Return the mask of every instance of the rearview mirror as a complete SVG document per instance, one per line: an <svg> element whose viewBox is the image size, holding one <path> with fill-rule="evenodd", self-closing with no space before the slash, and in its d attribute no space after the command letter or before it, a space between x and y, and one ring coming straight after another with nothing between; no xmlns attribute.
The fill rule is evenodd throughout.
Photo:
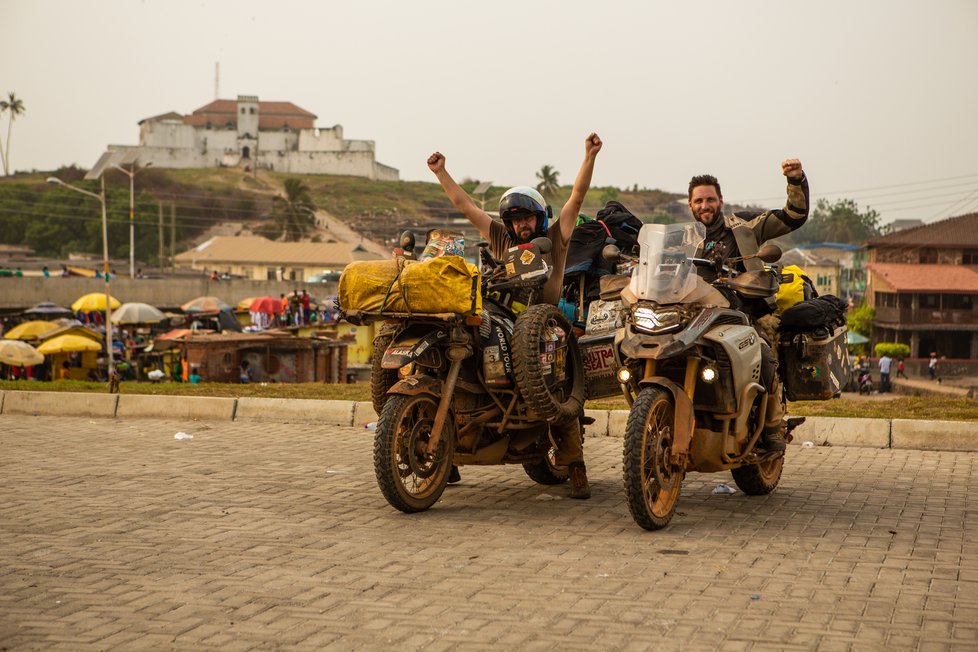
<svg viewBox="0 0 978 652"><path fill-rule="evenodd" d="M607 244L602 248L601 255L603 260L609 263L617 263L621 255L621 251L618 246L611 244Z"/></svg>
<svg viewBox="0 0 978 652"><path fill-rule="evenodd" d="M772 263L776 262L782 257L782 249L776 245L768 243L761 246L756 255L759 259L766 263Z"/></svg>
<svg viewBox="0 0 978 652"><path fill-rule="evenodd" d="M413 232L409 230L404 230L400 236L399 243L400 247L408 251L413 251L415 247L416 238Z"/></svg>
<svg viewBox="0 0 978 652"><path fill-rule="evenodd" d="M533 239L530 243L539 249L542 254L548 254L552 249L552 243L550 239L546 237L541 236Z"/></svg>

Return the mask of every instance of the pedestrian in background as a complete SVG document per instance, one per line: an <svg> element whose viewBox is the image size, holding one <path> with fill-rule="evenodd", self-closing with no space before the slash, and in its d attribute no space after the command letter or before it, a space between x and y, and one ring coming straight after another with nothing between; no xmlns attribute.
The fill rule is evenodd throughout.
<svg viewBox="0 0 978 652"><path fill-rule="evenodd" d="M880 384L879 393L886 393L890 391L890 376L892 360L888 355L885 354L880 358L878 363L880 372Z"/></svg>
<svg viewBox="0 0 978 652"><path fill-rule="evenodd" d="M931 352L929 361L928 365L928 369L929 375L931 380L936 380L937 376L937 369L938 361L936 352Z"/></svg>

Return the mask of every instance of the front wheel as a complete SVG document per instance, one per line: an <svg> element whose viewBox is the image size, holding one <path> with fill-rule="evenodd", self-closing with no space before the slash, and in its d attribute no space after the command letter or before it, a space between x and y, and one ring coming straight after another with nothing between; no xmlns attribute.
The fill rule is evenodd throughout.
<svg viewBox="0 0 978 652"><path fill-rule="evenodd" d="M374 466L379 488L390 505L403 512L412 513L426 510L436 503L445 489L452 466L455 434L453 430L451 416L447 420L436 451L429 455L427 448L438 404L434 397L422 394L413 396L391 395L384 405L378 422L374 445Z"/></svg>
<svg viewBox="0 0 978 652"><path fill-rule="evenodd" d="M778 485L783 469L784 455L779 455L774 459L763 461L757 464L739 467L731 470L734 482L746 495L765 495L771 493Z"/></svg>
<svg viewBox="0 0 978 652"><path fill-rule="evenodd" d="M684 472L670 463L674 438L674 409L673 398L666 390L656 387L642 389L633 403L626 426L623 457L623 481L628 506L633 518L638 525L648 530L658 530L668 525L676 509Z"/></svg>

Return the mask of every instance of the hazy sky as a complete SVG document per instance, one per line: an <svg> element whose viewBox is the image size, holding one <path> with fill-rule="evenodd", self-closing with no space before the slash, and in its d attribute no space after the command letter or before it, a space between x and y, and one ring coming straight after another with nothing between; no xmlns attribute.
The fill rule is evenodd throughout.
<svg viewBox="0 0 978 652"><path fill-rule="evenodd" d="M403 180L434 180L424 162L431 150L443 151L452 174L508 185L536 184L534 172L547 163L559 169L561 183L571 183L583 156L585 135L596 130L606 142L594 174L594 185L641 186L683 193L692 174L711 173L719 177L727 201L779 206L784 196L779 164L784 157L800 157L809 175L814 199L849 197L880 212L884 221L900 218L936 219L978 210L978 0L826 0L581 1L349 0L343 1L1 0L0 93L16 92L28 109L13 125L11 160L14 169L52 169L71 162L89 168L108 144L137 144L138 120L169 111L189 113L214 99L216 62L220 62L220 97L254 94L265 100L291 101L317 115L320 128L342 123L347 138L375 140L378 161L399 168Z"/></svg>

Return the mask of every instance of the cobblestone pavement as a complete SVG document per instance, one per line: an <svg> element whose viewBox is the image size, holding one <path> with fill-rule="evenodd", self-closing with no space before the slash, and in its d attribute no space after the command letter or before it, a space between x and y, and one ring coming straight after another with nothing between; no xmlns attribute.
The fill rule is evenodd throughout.
<svg viewBox="0 0 978 652"><path fill-rule="evenodd" d="M595 498L587 502L565 499L566 488L535 486L518 467L463 467L463 484L449 488L440 503L424 514L404 515L386 505L373 478L371 433L355 428L311 428L306 425L2 416L0 420L0 648L11 649L427 649L629 650L662 649L780 650L975 649L978 645L977 454L792 446L781 487L769 497L711 495L717 482L730 482L729 474L692 475L685 484L678 515L664 532L645 532L632 523L621 492L621 439L588 439L586 449ZM194 435L192 440L174 440L178 430Z"/></svg>

